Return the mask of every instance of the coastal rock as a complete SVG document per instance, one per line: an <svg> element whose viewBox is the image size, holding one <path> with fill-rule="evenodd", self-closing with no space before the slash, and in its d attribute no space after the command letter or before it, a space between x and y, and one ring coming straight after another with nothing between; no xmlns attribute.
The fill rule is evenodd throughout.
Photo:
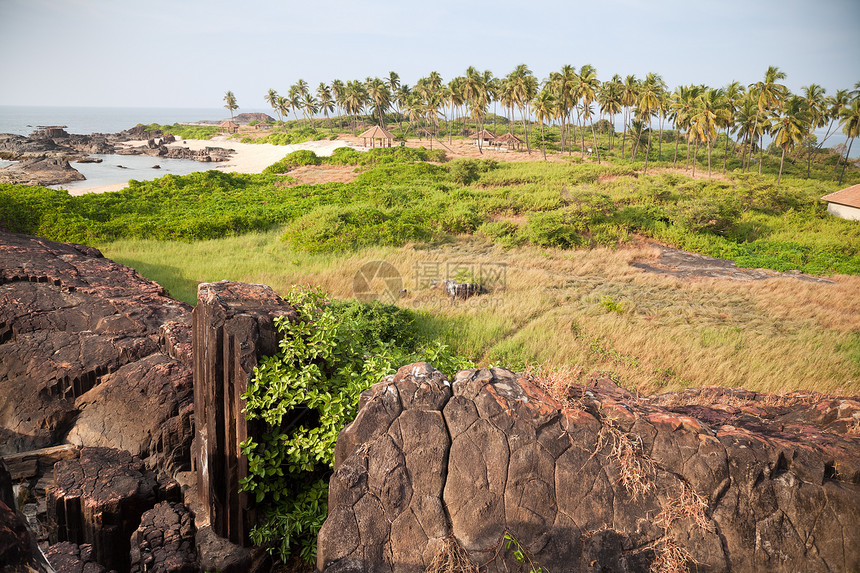
<svg viewBox="0 0 860 573"><path fill-rule="evenodd" d="M137 272L103 257L97 249L80 245L58 243L24 235L0 232L0 438L0 455L47 447L69 440L81 445L99 445L127 449L143 458L149 466L170 470L190 467L191 418L193 410L190 359L190 307L167 296L162 287L141 277Z"/></svg>
<svg viewBox="0 0 860 573"><path fill-rule="evenodd" d="M608 379L596 378L587 386L572 385L565 396L552 398L540 389L539 381L498 368L461 371L451 384L425 363L403 367L362 394L358 416L338 437L335 470L330 482L329 515L319 535L317 568L321 571L418 571L458 552L489 572L519 570L515 551L529 557L532 566L551 571L643 571L671 567L703 571L848 571L860 568L860 437L856 432L860 411L858 399L805 394L784 397L735 391L703 390L639 399Z"/></svg>
<svg viewBox="0 0 860 573"><path fill-rule="evenodd" d="M156 505L142 515L140 524L132 535L130 558L131 564L130 573L194 573L199 570L196 564L196 552L194 542L195 534L193 518L188 510L181 503L172 503L164 501Z"/></svg>
<svg viewBox="0 0 860 573"><path fill-rule="evenodd" d="M142 515L159 501L168 498L174 501L178 500L179 492L178 483L159 479L154 472L147 470L138 458L125 451L109 448L83 448L78 459L57 462L54 468L55 486L48 489L48 519L52 543L67 541L74 543L88 543L93 546L94 560L108 569L129 570L130 537L140 522Z"/></svg>
<svg viewBox="0 0 860 573"><path fill-rule="evenodd" d="M23 159L13 164L0 169L0 183L24 185L37 185L44 186L62 184L86 179L81 173L72 167L66 159L61 157L43 157Z"/></svg>

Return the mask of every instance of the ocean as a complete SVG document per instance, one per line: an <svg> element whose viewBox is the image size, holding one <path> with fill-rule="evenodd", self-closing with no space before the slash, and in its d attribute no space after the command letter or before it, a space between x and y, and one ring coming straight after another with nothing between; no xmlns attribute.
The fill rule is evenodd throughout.
<svg viewBox="0 0 860 573"><path fill-rule="evenodd" d="M27 136L40 126L63 125L69 133L81 134L100 133L114 133L131 128L140 123L147 124L153 123L166 124L205 121L220 121L230 116L224 108L136 108L78 107L0 106L0 132ZM122 183L135 179L141 181L156 179L168 174L182 175L211 169L213 164L181 159L170 159L142 156L98 155L104 162L84 164L73 162L73 166L85 176L86 180L60 185L55 187L71 190ZM261 109L246 110L241 108L240 112L258 112L271 113L271 110ZM0 168L13 162L0 160Z"/></svg>

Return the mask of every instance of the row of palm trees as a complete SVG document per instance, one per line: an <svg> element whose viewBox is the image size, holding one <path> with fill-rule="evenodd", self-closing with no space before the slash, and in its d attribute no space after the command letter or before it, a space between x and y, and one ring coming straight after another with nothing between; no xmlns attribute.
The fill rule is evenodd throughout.
<svg viewBox="0 0 860 573"><path fill-rule="evenodd" d="M471 67L447 83L434 71L410 87L393 71L385 78L320 83L314 92L301 78L282 97L272 88L264 97L280 119L300 113L307 119L322 113L331 126L330 113L351 115L356 130L359 115L368 113L384 127L387 112L394 111L404 133L411 131L437 138L440 120L446 123L449 142L459 120L464 131L467 119L471 119L480 133L492 106L494 122L499 104L510 128L518 114L527 149L531 152L529 129L535 122L540 126L543 152L546 156L544 126L553 125L559 127L561 151L571 153L575 144L584 155L588 130L591 136L591 146L601 161L595 128L595 111L614 125L616 116L622 116L621 156L627 156L627 138L631 136L629 155L634 162L644 146L646 173L656 121L660 157L666 121L675 133L674 166L678 160L678 142L682 136L688 142L685 169L690 167L690 146L695 150L691 168L695 171L700 146L707 148L709 176L711 172L711 153L720 131L725 135L724 172L731 142L742 158L742 170L750 170L755 149L759 152L758 169L761 173L765 136L770 136L781 149L780 178L786 153L802 143L807 151L807 178L814 158L829 137L841 127L850 140L839 182L860 123L860 81L850 90L840 90L830 97L817 83L803 87L800 94L792 94L781 82L787 76L775 66L769 67L762 80L746 86L734 81L722 89L698 85L679 86L670 91L660 75L652 72L641 80L632 75L600 81L594 66L565 66L539 82L527 65L519 65L505 77L494 77L492 72ZM826 126L827 132L819 142L813 131ZM610 131L608 150L616 148L614 129Z"/></svg>

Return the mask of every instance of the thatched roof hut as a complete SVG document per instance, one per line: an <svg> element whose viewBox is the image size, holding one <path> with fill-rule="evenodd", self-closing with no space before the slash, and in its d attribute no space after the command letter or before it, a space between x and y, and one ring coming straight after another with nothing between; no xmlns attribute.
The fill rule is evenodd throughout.
<svg viewBox="0 0 860 573"><path fill-rule="evenodd" d="M231 120L227 120L218 125L220 128L228 133L236 133L239 127L240 126Z"/></svg>
<svg viewBox="0 0 860 573"><path fill-rule="evenodd" d="M366 143L367 139L371 139L371 147L375 147L375 140L380 139L380 147L391 147L392 140L395 139L393 135L385 129L377 125L367 130L359 135L358 137L363 139L363 146L367 147Z"/></svg>
<svg viewBox="0 0 860 573"><path fill-rule="evenodd" d="M508 145L508 149L513 149L516 145L516 149L520 149L524 142L516 136L510 133L505 134L497 137L494 141L494 143L499 145L506 144Z"/></svg>
<svg viewBox="0 0 860 573"><path fill-rule="evenodd" d="M488 131L488 130L484 129L470 136L477 141L480 140L484 142L489 144L493 142L497 137Z"/></svg>

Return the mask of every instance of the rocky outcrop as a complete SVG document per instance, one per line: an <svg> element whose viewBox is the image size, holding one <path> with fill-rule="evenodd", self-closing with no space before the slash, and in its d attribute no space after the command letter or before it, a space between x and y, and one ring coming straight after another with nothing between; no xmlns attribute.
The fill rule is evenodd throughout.
<svg viewBox="0 0 860 573"><path fill-rule="evenodd" d="M172 470L188 467L191 438L192 397L190 343L190 307L168 297L162 287L141 277L136 271L102 257L96 249L78 245L57 243L29 236L0 232L0 455L41 448L68 441L84 446L94 445L121 448L141 457L149 466Z"/></svg>
<svg viewBox="0 0 860 573"><path fill-rule="evenodd" d="M8 166L0 168L0 183L27 185L55 185L86 179L81 173L71 166L65 158L59 157L39 157L37 158L25 159Z"/></svg>
<svg viewBox="0 0 860 573"><path fill-rule="evenodd" d="M79 545L64 541L51 546L46 553L46 557L57 573L105 573L106 569L95 560L95 554L92 545L88 544Z"/></svg>
<svg viewBox="0 0 860 573"><path fill-rule="evenodd" d="M196 417L195 440L198 493L204 512L204 521L208 522L215 533L234 543L245 544L250 528L254 523L253 500L245 493L240 491L241 480L248 476L247 459L241 454L240 443L261 429L247 423L243 414L244 402L241 397L246 391L255 367L263 356L276 354L279 338L274 321L277 316L297 320L296 312L268 286L222 281L199 284L197 304L193 312L194 336L194 398Z"/></svg>
<svg viewBox="0 0 860 573"><path fill-rule="evenodd" d="M195 534L193 518L187 509L180 503L172 503L164 501L156 505L142 515L140 524L131 539L131 573L194 573L198 571L194 541Z"/></svg>
<svg viewBox="0 0 860 573"><path fill-rule="evenodd" d="M178 501L180 493L178 484L147 469L139 459L125 451L108 448L83 448L79 459L58 462L54 468L55 486L48 490L48 519L52 543L67 541L77 544L87 543L92 545L96 561L108 569L129 570L130 537L137 528L143 514L161 500Z"/></svg>
<svg viewBox="0 0 860 573"><path fill-rule="evenodd" d="M335 471L330 482L329 515L319 535L317 567L321 571L420 571L458 555L489 571L519 570L523 565L553 571L631 571L666 570L729 571L851 571L860 568L860 435L860 403L855 399L802 395L782 397L726 391L725 405L702 391L645 399L636 397L603 378L586 387L574 385L556 401L530 380L499 368L461 371L451 383L425 363L404 367L362 395L359 415L338 437Z"/></svg>

